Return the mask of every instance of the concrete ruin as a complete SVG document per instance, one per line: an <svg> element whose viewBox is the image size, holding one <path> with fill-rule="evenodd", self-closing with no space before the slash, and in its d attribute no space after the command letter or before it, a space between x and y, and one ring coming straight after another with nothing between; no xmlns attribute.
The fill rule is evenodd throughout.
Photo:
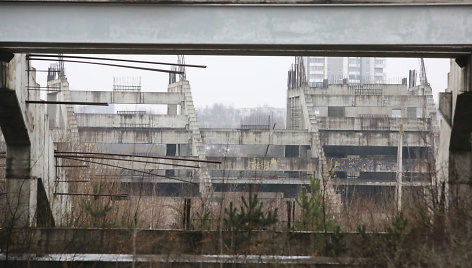
<svg viewBox="0 0 472 268"><path fill-rule="evenodd" d="M5 138L7 153L5 157L6 192L17 193L9 195L9 203L20 200L15 206L24 210L21 214L26 225L47 224L48 220L36 218L39 199L47 200L45 210L53 218L60 218L70 205L66 196L57 196L57 192L68 193L68 183L54 183L68 175L54 156L54 150L74 150L79 143L100 152L177 157L219 161L223 164L199 164L199 168L156 166L134 163L133 169L151 171L170 178L155 178L119 168L106 168L102 170L115 170L121 177L121 191L131 193L138 187L145 187L144 195L184 196L246 190L251 185L261 192L282 193L285 198L293 198L298 194L300 186L309 184L310 176L316 175L330 194L332 203L338 206L356 194L377 196L381 193L393 194L398 174L398 145L401 127L403 129L402 162L403 188L420 190L431 184L435 165L444 162L444 152L439 155L441 160L435 163L435 153L439 145L435 111L431 89L428 85L410 85L405 80L400 84L351 84L347 82L310 87L305 83L287 89L287 130L199 128L189 82L184 80L169 84L167 92L149 92L118 90L110 91L70 91L67 79L63 76L48 82L48 86L58 90L47 94L48 101L101 102L112 104L132 104L167 105L167 114L148 114L141 111L121 111L115 114L76 113L71 105L37 105L25 103L17 106L19 119L26 118L26 126L11 124L11 117L2 117L2 128ZM39 91L20 89L39 87L32 71L24 73L24 77L6 80L2 87L2 95L17 94L25 100L39 100ZM15 77L13 68L27 64L25 56L19 55L3 67L9 77ZM447 97L449 92L441 95L441 112L452 109ZM453 76L461 70L453 65L449 85L453 88ZM31 150L33 144L40 144L42 149ZM28 187L18 190L26 181ZM178 163L174 159L162 163ZM185 183L171 178L185 179ZM21 130L25 136L16 134ZM446 119L453 116L445 114Z"/></svg>
<svg viewBox="0 0 472 268"><path fill-rule="evenodd" d="M314 175L323 182L335 204L340 205L340 198L351 198L354 192L379 196L380 192L392 192L397 184L398 165L397 152L401 127L403 128L402 165L403 186L407 188L420 188L430 184L438 129L431 88L427 85L387 84L323 84L319 87L310 87L305 82L296 88L289 87L287 93L287 130L251 129L221 129L199 128L189 82L184 80L169 84L167 92L142 92L137 89L116 89L112 91L69 91L65 76L49 82L50 86L60 87L60 91L48 94L48 101L69 100L75 102L103 102L111 104L132 104L167 105L167 114L148 114L142 111L122 111L110 114L74 113L69 106L60 107L55 105L47 109L56 142L61 143L67 142L64 137L76 138L101 152L152 156L189 157L205 160L221 161L221 165L207 164L198 169L182 167L149 166L134 164L133 168L196 183L192 185L169 178L154 178L149 173L142 182L143 174L127 170L119 170L122 192L129 192L143 186L147 195L154 194L172 196L202 194L231 191L240 191L251 185L261 192L283 193L284 197L293 198L298 194L300 186L309 184L310 177ZM187 188L187 193L183 193L183 188Z"/></svg>
<svg viewBox="0 0 472 268"><path fill-rule="evenodd" d="M375 195L393 193L399 171L403 177L403 187L423 187L429 185L435 172L435 154L438 132L436 113L430 85L408 86L405 78L401 84L350 84L346 78L343 82L336 84L325 83L317 87L309 87L306 83L294 88L289 88L287 96L287 125L289 129L310 129L317 132L324 156L332 175L331 179L337 187L338 193L342 193L343 199L350 198L354 193ZM401 129L403 129L402 157L398 161L398 151ZM402 163L403 173L398 168L398 163Z"/></svg>
<svg viewBox="0 0 472 268"><path fill-rule="evenodd" d="M198 125L189 82L184 80L169 85L167 92L93 91L69 91L72 101L83 102L106 102L112 104L146 104L167 105L167 114L148 114L138 111L124 111L114 114L98 114L80 113L74 114L72 119L68 119L69 114L50 109L50 118L56 118L57 123L51 124L58 127L52 128L58 139L61 135L63 122L76 122L81 144L92 144L102 152L127 154L172 156L221 161L220 165L211 164L201 165L201 169L160 167L157 174L174 176L198 184L200 189L191 186L194 194L209 191L221 192L224 188L239 191L251 185L264 192L282 192L287 197L294 197L298 192L298 186L309 184L309 178L318 168L318 159L311 154L312 136L304 130L214 129L201 129ZM180 195L180 189L185 183L166 178L156 178L146 177L147 188L153 189L155 184L161 185L160 189L167 187L168 191L158 191L164 195ZM136 178L143 175L130 172L123 172L123 190L135 188ZM62 99L62 94L67 91L67 87L62 87L60 92L48 94L50 100ZM153 169L157 167L138 166L134 168Z"/></svg>
<svg viewBox="0 0 472 268"><path fill-rule="evenodd" d="M63 53L209 54L216 55L353 55L362 56L378 54L397 57L442 57L453 58L448 91L441 98L441 110L448 122L442 124L439 151L445 181L452 180L454 188L467 190L471 180L471 165L470 93L472 89L470 50L472 42L470 4L449 4L413 5L404 1L393 1L396 5L381 6L368 4L350 5L345 4L320 6L274 5L203 5L198 7L190 5L174 5L122 3L118 5L70 3L61 1L52 3L25 3L11 2L1 3L0 16L4 31L0 31L1 58L0 123L6 145L5 163L7 218L19 218L22 225L39 225L36 215L54 215L61 220L68 212L66 197L54 195L56 186L67 192L68 184L54 184L60 169L54 168L53 141L48 125L51 118L46 118L44 106L26 102L40 98L26 86L37 85L23 53L40 52ZM352 129L342 130L340 134L324 133L320 117L316 119L316 110L308 108L316 102L311 89L304 86L298 96L303 122L287 131L264 131L204 130L196 127L188 85L182 80L175 88L184 98L180 109L188 113L185 128L173 128L153 131L139 126L101 129L83 129L77 124L77 138L82 140L82 133L89 132L93 142L114 144L139 140L143 143L159 141L171 155L186 154L198 158L205 158L203 150L208 138L225 137L236 145L282 145L289 156L311 160L303 167L294 167L292 171L311 173L313 166L320 171L321 178L329 177L330 167L328 158L351 158L343 155L338 156L323 148L324 141L330 146L341 146L335 140L350 139ZM384 123L379 120L339 118L331 119L329 115L343 115L340 107L328 108L327 130L332 125L360 127L359 133L355 133L359 145L370 147L382 139L391 147L395 147L396 123ZM391 133L362 134L363 123L388 127ZM416 138L418 130L412 129L413 135L404 137L407 142L426 149ZM69 122L68 112L50 112L63 115L63 121L69 126L61 132L67 132L74 127L74 122ZM193 180L208 185L211 181L211 169L206 176L205 172ZM169 19L169 14L185 14L185 19ZM409 28L392 25L392 21L400 21ZM337 103L346 114L349 104ZM352 177L356 177L358 172L341 168L340 172L352 172ZM352 152L353 159L361 158L362 153ZM176 120L169 123L182 127L182 121ZM345 98L360 101L364 96ZM338 11L345 15L332 19ZM377 102L382 97L368 96ZM298 141L291 144L285 142L294 138ZM51 221L41 220L41 225ZM58 26L52 32L50 26ZM408 109L400 113L408 115ZM276 166L278 171L286 167ZM263 161L263 170L268 165ZM292 173L286 178L295 178ZM177 144L188 144L178 148ZM63 21L69 21L66 28ZM280 139L274 140L276 133ZM9 211L16 211L14 216Z"/></svg>

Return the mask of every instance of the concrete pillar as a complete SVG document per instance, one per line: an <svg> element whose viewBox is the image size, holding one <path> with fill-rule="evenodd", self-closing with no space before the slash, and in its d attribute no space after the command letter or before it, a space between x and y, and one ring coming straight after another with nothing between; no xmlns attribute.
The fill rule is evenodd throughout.
<svg viewBox="0 0 472 268"><path fill-rule="evenodd" d="M455 59L460 68L454 68L454 74L451 67L451 75L456 78L450 90L452 90L452 107L453 105L452 123L449 147L449 183L450 199L449 203L459 201L464 198L468 198L471 194L472 176L472 148L471 144L472 124L470 120L472 117L472 55Z"/></svg>
<svg viewBox="0 0 472 268"><path fill-rule="evenodd" d="M26 227L34 224L33 220L30 216L34 214L36 207L34 192L31 191L36 188L34 186L34 181L29 178L11 178L7 177L6 183L7 201L7 210L5 215L7 220L6 227Z"/></svg>
<svg viewBox="0 0 472 268"><path fill-rule="evenodd" d="M20 102L21 96L17 96L17 91L11 88L15 88L18 73L16 72L18 68L17 63L13 58L13 53L8 61L4 58L0 59L0 72L3 78L0 84L0 124L5 140L7 146L6 159L6 180L7 208L6 212L7 226L23 227L31 224L34 220L29 216L34 215L36 207L35 184L31 179L31 143L24 116L23 115Z"/></svg>
<svg viewBox="0 0 472 268"><path fill-rule="evenodd" d="M7 213L6 217L8 220L8 225L23 226L28 226L31 220L30 217L35 208L35 200L31 194L32 186L32 182L30 178L30 146L16 146L7 144L6 167L6 182L7 204Z"/></svg>

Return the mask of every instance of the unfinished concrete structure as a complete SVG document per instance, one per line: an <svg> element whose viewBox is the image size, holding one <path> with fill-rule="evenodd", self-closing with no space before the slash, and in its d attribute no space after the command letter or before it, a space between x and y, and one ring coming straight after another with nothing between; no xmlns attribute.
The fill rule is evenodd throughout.
<svg viewBox="0 0 472 268"><path fill-rule="evenodd" d="M435 172L434 164L436 144L438 133L437 120L431 88L427 85L408 85L406 77L400 84L368 84L349 81L345 79L337 83L329 83L327 79L316 87L310 87L301 78L289 84L287 99L287 129L316 130L325 157L332 175L331 179L344 198L349 198L354 193L366 194L393 193L399 175L403 176L403 186L415 187L428 185ZM403 128L402 156L398 159L397 150L399 146L401 128ZM402 163L402 169L398 169L398 163Z"/></svg>
<svg viewBox="0 0 472 268"><path fill-rule="evenodd" d="M68 91L67 81L55 80L50 83L61 87L61 91L48 94L50 100L62 99L69 94L73 102L103 102L117 104L130 104L167 105L167 114L148 114L142 111L120 111L116 114L60 113L52 107L50 117L62 122L76 122L80 142L88 144L96 150L107 153L135 154L139 155L191 157L223 162L219 165L206 164L197 169L178 167L134 166L135 169L154 171L163 176L174 177L197 184L190 185L190 193L207 192L212 185L215 192L226 191L238 191L247 186L253 185L263 192L282 192L287 197L294 197L298 192L298 186L308 184L310 175L317 170L318 158L311 153L312 136L304 130L210 129L199 129L192 98L189 82L185 80L170 84L166 92L119 91ZM156 178L145 176L146 193L151 194L152 189L162 195L181 195L184 188L188 188L189 184L170 178ZM123 192L140 186L138 178L142 178L143 174L130 171L121 171ZM57 141L63 143L60 139L63 132L62 128L62 124L51 124ZM76 124L69 123L73 130Z"/></svg>
<svg viewBox="0 0 472 268"><path fill-rule="evenodd" d="M148 4L138 5L126 3L111 5L100 3L74 3L64 2L23 4L17 2L2 2L0 10L1 25L4 31L0 31L1 62L8 65L11 59L4 58L2 54L38 52L69 53L136 53L188 54L291 55L297 54L314 55L386 56L407 57L439 57L458 58L462 69L457 74L459 83L453 90L451 101L452 131L451 137L470 137L470 131L454 118L469 118L470 105L456 105L456 100L466 96L471 90L471 57L472 33L471 5L458 1L449 1L447 5L412 5L409 0L383 1L398 4L389 6L367 4L363 1L340 1L338 5L318 5L299 6L293 4L281 7L272 5L254 6L209 5L205 6ZM22 93L9 99L2 97L1 109L12 114L31 109L23 102ZM1 125L4 132L8 128L7 124L20 126L17 133L25 134L26 116L3 117ZM448 163L466 147L459 149L446 140L441 148L452 153L453 157L448 157ZM465 161L465 182L470 183L470 162ZM29 146L27 141L20 144L27 148L38 148L43 140L32 140L36 144ZM4 134L8 146L16 146L10 135ZM20 77L26 69L17 69L10 78ZM391 21L399 21L412 27L399 27ZM13 166L13 161L6 161L7 170ZM9 89L24 92L24 88L15 87ZM338 11L345 15L332 19ZM184 14L180 20L172 16ZM7 149L12 156L16 149ZM365 4L347 5L354 2ZM345 32L346 26L353 30ZM7 195L15 193L7 190ZM57 27L52 32L51 26ZM64 21L69 21L66 27Z"/></svg>
<svg viewBox="0 0 472 268"><path fill-rule="evenodd" d="M325 83L318 87L308 87L307 83L300 83L294 88L290 82L287 94L287 130L227 129L200 129L198 125L189 82L185 80L169 84L167 92L144 92L122 88L111 91L69 91L67 82L60 79L49 83L61 87L61 92L49 94L50 100L65 99L68 95L73 102L103 102L113 104L132 104L167 105L167 114L148 114L143 111L120 111L115 114L60 113L52 107L50 117L64 123L51 123L57 131L67 124L73 134L76 127L81 143L88 143L101 152L128 154L193 157L204 160L222 161L222 165L204 165L199 169L162 167L157 173L168 178L158 179L146 175L145 187L148 194L181 195L185 192L237 191L248 185L258 185L260 191L284 193L286 197L294 197L298 191L298 186L308 184L310 175L316 173L319 179L325 179L333 196L335 190L345 198L350 198L355 191L361 194L390 193L397 184L397 175L402 175L403 186L416 187L428 185L431 181L431 174L434 170L434 158L437 135L436 115L430 86L424 85L415 86L404 79L400 84L352 84L346 81L336 84ZM144 175L132 171L121 170L123 192L144 187L139 179ZM399 146L400 128L403 128L403 152L400 158L402 169L398 168L397 150ZM183 190L188 185L170 177L200 184L200 189L192 185L188 191ZM157 167L142 165L139 169L151 172Z"/></svg>

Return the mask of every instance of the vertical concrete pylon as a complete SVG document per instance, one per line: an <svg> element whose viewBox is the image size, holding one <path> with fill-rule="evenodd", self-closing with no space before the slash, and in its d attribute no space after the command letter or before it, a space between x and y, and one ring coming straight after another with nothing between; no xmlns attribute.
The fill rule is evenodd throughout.
<svg viewBox="0 0 472 268"><path fill-rule="evenodd" d="M17 73L17 69L21 69L21 62L17 58L13 58L13 53L10 59L4 57L0 63L0 73L2 78L0 86L0 124L5 140L7 146L6 159L6 180L7 206L6 213L7 225L12 226L27 226L31 224L32 220L30 216L35 209L36 204L34 195L31 190L35 188L31 179L31 168L30 164L31 148L31 143L25 118L21 108L21 100L23 96L19 96L18 91L15 90L17 82L21 81L21 75Z"/></svg>
<svg viewBox="0 0 472 268"><path fill-rule="evenodd" d="M441 144L440 155L443 154L442 160L444 157L444 152L448 150L448 170L449 168L448 177L450 198L449 203L459 201L464 198L469 198L472 184L472 140L471 142L472 126L471 120L472 114L472 55L463 56L451 62L451 72L449 75L449 82L447 91L451 93L452 115L452 126L442 126L441 135L444 133L444 137L450 134L449 148L444 148L444 144Z"/></svg>
<svg viewBox="0 0 472 268"><path fill-rule="evenodd" d="M24 54L11 54L9 58L3 57L4 54L0 52L0 114L0 125L6 144L6 194L7 200L6 215L2 215L7 221L7 227L46 226L54 225L54 217L61 217L64 213L65 209L70 203L68 198L55 197L54 192L56 173L53 142L49 130L49 124L44 104L28 104L26 100L39 100L39 91L30 91L29 88L40 86L35 81L35 73Z"/></svg>

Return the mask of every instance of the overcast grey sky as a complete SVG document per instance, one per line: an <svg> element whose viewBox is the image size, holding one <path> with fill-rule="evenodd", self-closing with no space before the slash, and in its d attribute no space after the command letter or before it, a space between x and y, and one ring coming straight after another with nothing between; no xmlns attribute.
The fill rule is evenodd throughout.
<svg viewBox="0 0 472 268"><path fill-rule="evenodd" d="M186 56L186 63L207 65L207 69L187 68L187 78L190 82L195 105L199 107L220 103L237 107L255 107L260 106L285 107L286 95L287 72L295 57L280 57L218 56ZM113 76L122 77L141 77L143 91L167 91L168 75L169 74L112 67L72 63L66 63L66 75L70 84L70 88L74 90L112 90ZM431 84L437 99L437 92L442 91L447 87L447 74L449 70L449 59L425 59L428 80ZM418 59L388 58L386 71L387 77L397 79L408 76L408 69L419 69ZM125 56L121 55L100 55L106 57L134 59L142 60L176 62L176 56L148 55ZM32 66L45 71L51 62L34 62ZM42 85L46 85L46 73L37 73L37 81ZM161 68L162 66L153 65L148 67Z"/></svg>

